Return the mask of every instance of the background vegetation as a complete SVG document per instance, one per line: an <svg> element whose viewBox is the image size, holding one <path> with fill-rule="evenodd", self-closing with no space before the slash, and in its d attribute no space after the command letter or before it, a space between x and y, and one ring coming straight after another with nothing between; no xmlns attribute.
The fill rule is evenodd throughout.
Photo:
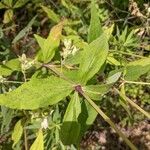
<svg viewBox="0 0 150 150"><path fill-rule="evenodd" d="M67 89L68 83L61 79L66 77L73 81L81 83L85 86L84 91L102 110L129 139L139 150L148 150L150 147L150 127L149 122L150 117L149 113L150 107L150 17L150 5L149 1L143 0L104 0L98 1L84 0L8 0L1 0L0 5L0 106L0 149L5 150L13 149L18 150L23 149L28 150L69 149L73 150L78 149L102 149L111 150L115 149L122 150L131 148L118 135L108 124L105 118L97 114L92 107L88 106L88 103L84 102L83 97L86 98L80 90L80 86L75 87L75 94L70 95L70 90ZM64 100L57 103L52 101L48 103L42 102L43 95L52 91L54 92L55 100L58 100L59 95ZM93 62L93 67L90 71L90 63L92 55L95 60ZM100 53L96 53L98 48L108 50ZM16 93L7 96L3 93L11 93L11 91L16 91L19 89ZM36 89L38 95L32 95L33 89ZM78 136L78 123L82 125ZM62 86L66 86L63 92L60 90ZM79 70L79 79L77 79L77 70ZM26 100L20 104L19 100ZM62 77L57 80L57 76ZM72 99L77 99L75 103ZM36 82L37 79L42 81ZM48 76L51 80L47 80ZM38 102L39 96L41 98Z"/></svg>

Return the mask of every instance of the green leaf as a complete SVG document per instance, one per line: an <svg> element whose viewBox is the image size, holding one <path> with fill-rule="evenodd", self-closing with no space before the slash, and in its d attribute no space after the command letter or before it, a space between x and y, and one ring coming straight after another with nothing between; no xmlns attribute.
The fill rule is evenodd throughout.
<svg viewBox="0 0 150 150"><path fill-rule="evenodd" d="M16 43L17 42L27 34L30 30L37 16L36 16L31 19L31 20L24 29L21 30L13 40L12 43Z"/></svg>
<svg viewBox="0 0 150 150"><path fill-rule="evenodd" d="M38 133L37 137L33 144L31 145L30 150L44 150L44 139L42 130L40 129Z"/></svg>
<svg viewBox="0 0 150 150"><path fill-rule="evenodd" d="M60 40L63 26L63 22L61 22L55 26L51 29L50 33L47 39L45 39L37 35L35 35L35 37L41 49L41 50L38 56L38 60L45 62L43 63L48 63L53 57L55 53L55 52L58 47L60 43Z"/></svg>
<svg viewBox="0 0 150 150"><path fill-rule="evenodd" d="M35 109L58 103L61 100L70 94L72 90L73 89L71 84L64 80L60 78L52 76L50 76L50 77L42 79L36 79L34 78L30 80L31 81L25 83L15 90L12 91L4 94L0 94L0 105L2 105L6 106L10 108L23 109Z"/></svg>
<svg viewBox="0 0 150 150"><path fill-rule="evenodd" d="M89 85L85 86L82 88L83 90L91 99L96 100L100 100L103 95L108 92L110 88L112 85L110 84L103 84L101 85Z"/></svg>
<svg viewBox="0 0 150 150"><path fill-rule="evenodd" d="M8 7L1 2L0 3L0 9L6 8Z"/></svg>
<svg viewBox="0 0 150 150"><path fill-rule="evenodd" d="M80 83L84 84L89 80L99 71L106 60L108 52L108 45L107 38L103 33L100 37L88 45L84 50L82 60L80 64L79 69L78 76Z"/></svg>
<svg viewBox="0 0 150 150"><path fill-rule="evenodd" d="M118 81L118 80L121 76L122 72L119 70L114 70L113 73L115 74L111 74L110 72L111 76L110 74L106 81L108 85L109 84L112 84ZM120 72L115 72L118 71Z"/></svg>
<svg viewBox="0 0 150 150"><path fill-rule="evenodd" d="M82 110L80 114L79 119L78 118L80 125L81 123L80 135L78 140L80 143L80 141L84 134L91 125L92 125L96 118L98 113L95 111L95 110L87 101L83 100L81 107L81 111ZM99 103L98 101L97 105Z"/></svg>
<svg viewBox="0 0 150 150"><path fill-rule="evenodd" d="M46 14L47 14L48 18L55 22L56 23L58 23L60 20L60 18L54 11L47 7L43 6L41 6L41 7Z"/></svg>
<svg viewBox="0 0 150 150"><path fill-rule="evenodd" d="M137 80L140 76L150 71L150 58L144 58L137 60L129 63L128 65L127 63L126 69L125 80L130 80L134 81L132 80Z"/></svg>
<svg viewBox="0 0 150 150"><path fill-rule="evenodd" d="M92 0L91 7L91 16L90 25L88 33L88 43L90 43L96 39L103 33L99 18L99 17L96 6L95 5L95 0Z"/></svg>
<svg viewBox="0 0 150 150"><path fill-rule="evenodd" d="M12 147L14 148L14 147L19 141L20 140L23 133L23 128L21 122L21 120L19 120L15 125L12 135L13 145Z"/></svg>
<svg viewBox="0 0 150 150"><path fill-rule="evenodd" d="M3 23L6 24L13 20L13 10L11 9L9 9L5 11L4 16Z"/></svg>
<svg viewBox="0 0 150 150"><path fill-rule="evenodd" d="M7 76L12 75L10 74L14 71L21 71L21 64L19 60L20 59L11 59L11 60L2 65L0 65L0 76Z"/></svg>
<svg viewBox="0 0 150 150"><path fill-rule="evenodd" d="M3 3L10 7L12 7L13 3L13 0L4 0Z"/></svg>
<svg viewBox="0 0 150 150"><path fill-rule="evenodd" d="M13 8L17 8L21 7L26 4L29 0L18 0L13 7Z"/></svg>
<svg viewBox="0 0 150 150"><path fill-rule="evenodd" d="M75 92L68 106L64 116L63 123L61 127L61 131L60 133L63 144L67 145L76 144L78 140L80 131L80 124L78 122L78 117L81 111L81 106L79 97L78 93Z"/></svg>

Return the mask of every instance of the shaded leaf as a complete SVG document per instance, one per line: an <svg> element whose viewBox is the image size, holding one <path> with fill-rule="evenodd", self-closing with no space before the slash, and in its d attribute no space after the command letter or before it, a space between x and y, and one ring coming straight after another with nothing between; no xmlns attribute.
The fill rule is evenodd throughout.
<svg viewBox="0 0 150 150"><path fill-rule="evenodd" d="M31 19L31 20L24 29L21 30L13 40L12 43L16 43L17 42L27 34L30 30L37 16L36 16Z"/></svg>
<svg viewBox="0 0 150 150"><path fill-rule="evenodd" d="M26 4L29 0L17 0L17 1L13 7L13 8L17 8L21 7Z"/></svg>
<svg viewBox="0 0 150 150"><path fill-rule="evenodd" d="M76 144L78 140L80 131L80 124L78 122L78 117L81 111L80 99L79 98L78 93L75 92L68 106L64 116L63 123L61 127L61 136L62 142L66 145Z"/></svg>
<svg viewBox="0 0 150 150"><path fill-rule="evenodd" d="M60 78L52 76L50 76L50 77L42 79L33 79L28 82L25 83L15 90L12 91L4 94L0 94L0 105L4 105L10 108L23 109L35 109L58 103L61 100L70 94L72 90L72 85L66 81Z"/></svg>

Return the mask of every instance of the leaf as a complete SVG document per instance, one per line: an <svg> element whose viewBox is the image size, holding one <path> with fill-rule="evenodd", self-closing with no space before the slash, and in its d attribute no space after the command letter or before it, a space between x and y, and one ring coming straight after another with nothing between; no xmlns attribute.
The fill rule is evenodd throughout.
<svg viewBox="0 0 150 150"><path fill-rule="evenodd" d="M116 72L112 75L111 73L111 76L108 77L106 81L108 83L106 84L111 84L117 82L117 81L121 76L122 72L121 71L117 72L114 71L118 71L116 70L113 71Z"/></svg>
<svg viewBox="0 0 150 150"><path fill-rule="evenodd" d="M109 40L111 36L114 29L114 24L112 24L112 25L104 30L104 32L106 35Z"/></svg>
<svg viewBox="0 0 150 150"><path fill-rule="evenodd" d="M108 45L107 38L103 33L100 37L88 45L84 50L82 60L80 64L79 69L78 76L80 83L84 84L90 79L99 71L106 60L108 52Z"/></svg>
<svg viewBox="0 0 150 150"><path fill-rule="evenodd" d="M79 97L78 93L75 92L68 106L64 116L63 123L61 127L61 131L60 133L63 144L67 145L76 144L78 140L80 131L80 124L78 122L78 117L81 111L81 106Z"/></svg>
<svg viewBox="0 0 150 150"><path fill-rule="evenodd" d="M137 80L140 76L150 71L150 58L144 58L137 60L129 63L128 65L127 63L126 69L125 80L130 80L134 81L132 80Z"/></svg>
<svg viewBox="0 0 150 150"><path fill-rule="evenodd" d="M88 33L88 43L90 43L96 39L103 33L99 18L99 17L96 6L95 5L95 0L93 0L91 3L91 16L90 25Z"/></svg>
<svg viewBox="0 0 150 150"><path fill-rule="evenodd" d="M35 35L35 37L41 49L40 54L39 52L38 58L39 60L45 62L43 63L48 63L53 57L55 53L55 52L58 47L60 43L60 40L63 26L63 22L61 22L55 26L51 29L50 33L47 39L45 39L37 35Z"/></svg>
<svg viewBox="0 0 150 150"><path fill-rule="evenodd" d="M41 6L41 7L46 14L47 14L48 18L52 20L53 22L58 23L60 21L60 17L52 10L47 7L43 6Z"/></svg>
<svg viewBox="0 0 150 150"><path fill-rule="evenodd" d="M0 9L6 8L8 7L1 2L0 3Z"/></svg>
<svg viewBox="0 0 150 150"><path fill-rule="evenodd" d="M30 150L44 150L44 139L42 130L40 129L38 133L37 137L33 144L31 145Z"/></svg>
<svg viewBox="0 0 150 150"><path fill-rule="evenodd" d="M53 105L57 103L64 98L70 94L72 90L73 89L71 84L64 80L60 78L52 76L50 76L50 77L42 79L32 79L28 82L25 83L15 90L12 91L4 94L0 94L0 105L2 105L6 106L10 108L23 109L35 109L43 107L50 105Z"/></svg>
<svg viewBox="0 0 150 150"><path fill-rule="evenodd" d="M4 0L3 3L10 7L12 7L13 3L13 0Z"/></svg>
<svg viewBox="0 0 150 150"><path fill-rule="evenodd" d="M5 11L4 16L3 23L6 24L13 20L13 10L11 9L9 9Z"/></svg>
<svg viewBox="0 0 150 150"><path fill-rule="evenodd" d="M14 147L19 141L20 140L23 133L23 128L21 122L21 120L19 120L15 125L12 135L13 145L12 147L14 148Z"/></svg>
<svg viewBox="0 0 150 150"><path fill-rule="evenodd" d="M91 99L96 100L100 100L103 95L108 92L110 88L112 85L110 84L102 84L100 85L89 85L85 86L82 88L83 90Z"/></svg>
<svg viewBox="0 0 150 150"><path fill-rule="evenodd" d="M12 75L10 74L14 71L21 71L21 64L19 60L20 59L11 59L11 60L7 62L4 64L0 65L0 76L7 76Z"/></svg>
<svg viewBox="0 0 150 150"><path fill-rule="evenodd" d="M80 125L81 123L80 135L78 140L80 143L80 141L84 134L91 125L92 125L96 118L98 113L93 108L88 102L84 100L82 103L81 108L81 112L78 120L79 120Z"/></svg>
<svg viewBox="0 0 150 150"><path fill-rule="evenodd" d="M31 19L31 20L24 29L21 30L13 40L12 42L13 44L17 42L27 34L30 30L37 16L36 16Z"/></svg>
<svg viewBox="0 0 150 150"><path fill-rule="evenodd" d="M13 7L13 8L17 8L21 7L26 4L29 0L18 0Z"/></svg>

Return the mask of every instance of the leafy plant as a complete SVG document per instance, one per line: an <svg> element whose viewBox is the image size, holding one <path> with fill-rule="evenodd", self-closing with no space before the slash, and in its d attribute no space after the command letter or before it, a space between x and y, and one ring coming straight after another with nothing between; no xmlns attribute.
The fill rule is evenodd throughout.
<svg viewBox="0 0 150 150"><path fill-rule="evenodd" d="M54 145L51 147L65 149L65 145L73 145L79 149L81 139L85 132L93 123L98 114L113 128L132 150L137 149L103 111L101 105L104 95L111 91L117 93L120 97L120 104L126 111L131 118L131 113L128 107L128 103L148 118L150 118L149 113L144 110L126 96L124 84L138 84L137 80L143 75L150 71L150 58L148 57L133 61L127 64L121 64L112 54L109 49L109 39L111 39L114 25L106 30L103 29L100 23L98 12L95 5L95 1L92 1L90 6L91 8L91 19L87 37L87 42L82 39L80 39L78 35L71 36L71 41L65 39L70 38L68 34L68 28L71 29L66 20L61 21L58 15L53 11L42 5L42 8L53 22L58 24L51 28L50 32L46 38L36 34L34 36L39 46L39 49L34 59L27 58L25 54L18 58L12 59L0 65L0 82L2 86L1 90L3 94L0 94L0 105L2 105L4 117L5 106L6 107L20 111L27 117L23 118L21 114L19 120L15 125L13 133L12 132L13 147L20 145L22 134L24 134L25 146L28 150L27 137L27 130L31 128L36 130L32 132L31 136L36 132L37 134L36 138L32 145L30 143L30 150L39 149L43 150L44 146L48 148L49 144ZM135 47L136 43L132 31L127 36L127 27L120 36L119 32L117 38L120 48L123 46L124 48ZM23 37L32 25L36 17L34 17L24 30L23 29L13 41L14 44ZM63 6L70 10L72 14L74 10L78 11L71 3L67 4L66 1L62 1ZM44 118L41 124L38 119L32 122L33 112L39 117L40 115ZM20 5L11 1L7 1L7 4L14 8L21 7L25 2ZM115 67L113 71L109 71L105 75L105 70L108 65L110 65L110 60ZM18 84L15 88L10 88L8 92L4 87L10 83ZM19 81L12 81L8 78L13 74L18 77ZM105 79L98 81L98 77L103 74ZM115 85L121 82L120 88L117 89ZM61 45L63 41L65 48L61 51ZM50 133L44 133L48 127L50 129ZM45 117L44 112L45 110L48 114L49 118ZM149 85L149 83L143 82L139 83ZM30 137L32 140L36 137ZM1 4L5 4L5 0ZM71 8L67 7L71 4ZM61 102L62 106L58 106ZM76 41L76 47L74 44ZM61 108L61 114L59 108Z"/></svg>

